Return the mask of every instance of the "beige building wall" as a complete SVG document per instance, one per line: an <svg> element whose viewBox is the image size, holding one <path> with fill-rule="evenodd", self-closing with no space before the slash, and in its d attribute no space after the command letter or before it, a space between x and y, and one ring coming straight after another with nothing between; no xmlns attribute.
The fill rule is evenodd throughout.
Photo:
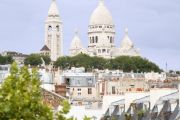
<svg viewBox="0 0 180 120"><path fill-rule="evenodd" d="M98 96L97 93L96 88L94 87L70 87L71 98L77 99L75 98L79 99L80 98L84 99L82 98L93 100L93 99L96 100ZM89 92L88 94L88 90L89 88Z"/></svg>
<svg viewBox="0 0 180 120"><path fill-rule="evenodd" d="M145 80L138 79L140 80L132 79L119 79L121 80L117 80L105 81L105 89L104 94L107 95L117 95L115 94L121 95L125 93L126 92L141 92L149 90L149 88L147 84L146 85Z"/></svg>

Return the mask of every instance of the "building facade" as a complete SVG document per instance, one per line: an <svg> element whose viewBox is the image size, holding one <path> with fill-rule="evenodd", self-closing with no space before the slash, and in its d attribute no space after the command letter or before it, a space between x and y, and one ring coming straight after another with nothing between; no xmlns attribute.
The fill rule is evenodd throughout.
<svg viewBox="0 0 180 120"><path fill-rule="evenodd" d="M135 48L133 43L129 37L127 27L125 30L125 34L121 44L119 48L118 49L115 45L115 37L116 33L115 28L115 24L114 24L112 16L110 12L105 5L104 0L99 0L99 3L95 10L93 12L90 18L90 20L88 28L88 48L84 48L78 35L79 34L76 34L72 41L71 46L69 51L70 55L70 56L74 56L80 53L84 53L87 54L91 56L95 56L107 58L114 58L114 57L126 55L127 56L140 56L139 50Z"/></svg>
<svg viewBox="0 0 180 120"><path fill-rule="evenodd" d="M114 58L114 57L126 55L127 56L140 56L139 49L135 48L133 43L129 37L127 27L125 30L125 34L121 44L120 43L120 47L116 47L115 44L115 38L116 34L115 27L112 16L110 12L105 5L104 0L99 0L99 3L95 10L92 12L89 23L88 28L88 46L87 48L82 46L81 40L77 32L76 33L71 43L70 49L69 50L70 56L74 56L81 53L87 54L90 56L96 56L106 58ZM48 16L45 23L45 46L49 49L49 53L52 60L52 61L56 61L58 57L64 56L63 55L63 32L62 28L63 24L59 14L59 11L56 2L56 0L52 0L48 13ZM47 53L47 51L44 52Z"/></svg>
<svg viewBox="0 0 180 120"><path fill-rule="evenodd" d="M14 59L12 60L16 60L14 61L17 62L19 64L24 64L24 61L27 56L28 58L28 55L14 51L5 51L0 54L3 56L10 56Z"/></svg>
<svg viewBox="0 0 180 120"><path fill-rule="evenodd" d="M48 14L48 16L45 22L45 46L47 46L50 51L50 57L52 61L56 61L58 57L62 56L63 54L63 42L62 25L62 21L60 17L58 8L56 2L56 0L52 0L52 2L49 9Z"/></svg>

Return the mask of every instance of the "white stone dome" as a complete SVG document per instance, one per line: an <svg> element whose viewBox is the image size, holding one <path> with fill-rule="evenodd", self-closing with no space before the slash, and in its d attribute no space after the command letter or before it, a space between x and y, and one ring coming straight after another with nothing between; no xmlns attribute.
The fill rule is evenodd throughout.
<svg viewBox="0 0 180 120"><path fill-rule="evenodd" d="M113 20L111 14L104 4L104 1L102 0L100 0L99 4L95 10L93 12L90 19L90 25L114 25L113 22Z"/></svg>
<svg viewBox="0 0 180 120"><path fill-rule="evenodd" d="M70 49L82 49L83 47L80 39L78 35L78 33L77 31L71 43L71 45Z"/></svg>
<svg viewBox="0 0 180 120"><path fill-rule="evenodd" d="M133 48L134 46L133 42L131 40L128 35L128 29L126 27L125 31L125 35L121 43L121 48L124 49L128 49L126 50Z"/></svg>

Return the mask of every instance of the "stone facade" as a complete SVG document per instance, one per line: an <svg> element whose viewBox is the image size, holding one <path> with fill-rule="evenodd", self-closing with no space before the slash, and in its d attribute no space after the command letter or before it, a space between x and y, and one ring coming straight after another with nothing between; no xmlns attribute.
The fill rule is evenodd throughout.
<svg viewBox="0 0 180 120"><path fill-rule="evenodd" d="M48 12L48 16L45 22L45 44L50 50L50 56L52 61L56 61L58 57L59 57L63 55L63 42L62 25L62 21L59 15L59 12L57 7L56 2L57 1L53 0L50 7Z"/></svg>
<svg viewBox="0 0 180 120"><path fill-rule="evenodd" d="M128 34L128 30L126 27L124 37L120 46L120 48L117 48L115 45L115 37L116 33L115 29L115 25L113 21L113 19L110 12L106 7L104 1L105 0L99 0L99 4L93 12L90 18L90 20L88 28L88 48L84 48L78 35L76 34L72 41L70 49L70 51L69 51L71 56L74 56L80 53L84 53L89 55L91 56L95 56L107 58L114 58L114 57L126 55L127 56L140 56L139 50L135 48L133 43L129 37ZM78 44L73 44L76 43Z"/></svg>

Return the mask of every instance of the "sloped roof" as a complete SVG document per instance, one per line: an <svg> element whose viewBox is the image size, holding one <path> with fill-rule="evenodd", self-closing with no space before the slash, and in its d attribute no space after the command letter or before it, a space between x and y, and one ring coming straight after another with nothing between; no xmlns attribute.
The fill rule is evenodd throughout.
<svg viewBox="0 0 180 120"><path fill-rule="evenodd" d="M45 44L42 49L39 51L50 51L50 50Z"/></svg>

